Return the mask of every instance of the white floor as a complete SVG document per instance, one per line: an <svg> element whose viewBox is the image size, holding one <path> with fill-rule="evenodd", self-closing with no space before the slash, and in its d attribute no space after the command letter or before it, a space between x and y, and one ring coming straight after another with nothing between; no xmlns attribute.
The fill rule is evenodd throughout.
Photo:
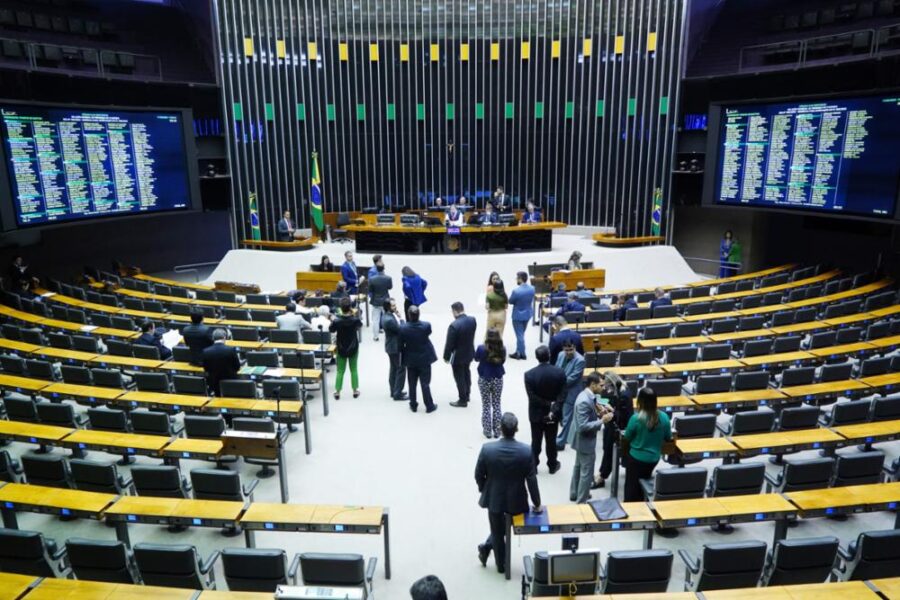
<svg viewBox="0 0 900 600"><path fill-rule="evenodd" d="M284 533L257 533L257 547L282 547L290 554L305 551L356 552L379 558L374 596L384 599L404 599L412 581L431 572L444 580L451 599L519 598L523 556L540 549L560 549L560 535L513 537L512 581L507 581L492 568L482 569L476 559L476 545L484 540L488 529L486 514L477 504L478 495L473 476L476 457L483 442L477 389L473 390L473 403L466 409L451 408L447 403L457 398L450 370L442 361L434 364L432 389L440 410L433 414L411 413L405 403L392 401L387 392L387 358L367 330L359 359L362 397L353 400L346 381L343 399L331 402L331 416L324 418L320 398L311 403L313 454L305 456L301 430L287 442L291 502L388 506L391 517L392 580L384 580L382 540L381 536ZM576 247L599 267L605 268L610 289L692 281L697 278L671 246L612 251L596 247L581 236L555 235L554 251L546 253L441 256L385 255L386 271L395 278L396 298L401 299L399 271L408 264L430 282L422 318L433 323L433 344L441 355L452 302L460 299L478 320L481 333L484 325L483 291L489 273L496 269L510 286L516 272L532 262L562 262ZM228 254L210 279L259 283L266 291L292 287L294 274L327 253L335 262L350 245L337 244L295 254L236 250ZM181 534L168 533L164 527L140 525L130 527L133 542L194 543L205 554L224 547L243 545L243 538L224 538L215 530L195 528ZM845 544L860 530L892 528L892 513L857 516L843 523L818 518L790 531L790 538L836 533ZM772 543L772 524L741 525L730 537L714 534L705 528L685 529L677 540L656 538L654 547L698 551L702 543L757 538ZM81 521L63 523L49 516L22 514L19 527L39 529L61 541L72 536L113 539L115 531L93 522ZM521 377L534 360L508 362L502 408L516 413L522 422L518 440L528 442L527 403ZM551 477L542 463L538 479L545 504L566 503L573 458L571 450L561 454L562 470ZM634 532L580 535L582 548L640 549L643 535ZM263 481L255 494L258 501L279 502L277 477ZM676 555L670 591L680 590L684 571ZM526 335L529 356L537 345L538 329L533 326ZM245 482L254 476L256 467L241 466ZM514 345L512 328L506 327L505 342ZM183 470L206 465L185 460ZM357 256L357 264L371 264L370 256ZM112 458L96 451L90 457L100 460ZM13 444L13 453L26 451L25 445ZM334 367L330 368L329 389L333 389ZM595 498L609 493L601 489ZM220 588L226 587L219 573Z"/></svg>

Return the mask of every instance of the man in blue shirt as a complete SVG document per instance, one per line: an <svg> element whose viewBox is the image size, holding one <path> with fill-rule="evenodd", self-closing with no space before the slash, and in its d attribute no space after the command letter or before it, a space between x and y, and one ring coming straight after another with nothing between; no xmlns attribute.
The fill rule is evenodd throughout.
<svg viewBox="0 0 900 600"><path fill-rule="evenodd" d="M534 204L530 201L526 203L526 211L523 213L521 222L525 224L535 224L541 222L541 214L535 210Z"/></svg>
<svg viewBox="0 0 900 600"><path fill-rule="evenodd" d="M563 352L557 357L556 366L562 369L566 376L566 383L563 393L564 398L561 427L556 442L558 451L564 451L569 435L569 431L572 424L575 400L583 388L582 379L585 366L585 361L582 355L576 351L575 344L571 341L566 341L563 346Z"/></svg>
<svg viewBox="0 0 900 600"><path fill-rule="evenodd" d="M570 292L568 295L568 301L563 306L559 308L555 316L563 316L569 312L585 312L585 306L578 301L578 297L576 292Z"/></svg>
<svg viewBox="0 0 900 600"><path fill-rule="evenodd" d="M526 272L517 272L517 279L518 286L514 289L509 297L509 304L513 307L511 318L516 337L516 352L509 356L513 359L522 360L526 359L526 354L524 337L527 327L533 316L533 305L535 294L535 288L528 283L528 276Z"/></svg>
<svg viewBox="0 0 900 600"><path fill-rule="evenodd" d="M341 267L341 272L343 280L346 284L346 290L349 295L355 296L358 292L358 287L365 279L365 277L359 277L355 263L353 261L353 251L348 251L344 253L345 261Z"/></svg>
<svg viewBox="0 0 900 600"><path fill-rule="evenodd" d="M576 286L575 294L578 299L584 299L595 298L596 296L593 291L586 289L583 282L578 282Z"/></svg>

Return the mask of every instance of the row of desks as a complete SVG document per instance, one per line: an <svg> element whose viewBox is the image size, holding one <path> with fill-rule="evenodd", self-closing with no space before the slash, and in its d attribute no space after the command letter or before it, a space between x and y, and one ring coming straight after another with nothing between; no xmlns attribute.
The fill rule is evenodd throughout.
<svg viewBox="0 0 900 600"><path fill-rule="evenodd" d="M240 526L244 531L247 547L255 547L255 531L363 534L384 534L385 576L390 579L389 515L387 507L362 506L316 505L256 502L244 503L240 502L116 495L13 483L7 483L0 488L0 512L6 527L17 528L16 512L23 511L108 521L115 524L118 539L130 546L128 524L151 524L210 527Z"/></svg>

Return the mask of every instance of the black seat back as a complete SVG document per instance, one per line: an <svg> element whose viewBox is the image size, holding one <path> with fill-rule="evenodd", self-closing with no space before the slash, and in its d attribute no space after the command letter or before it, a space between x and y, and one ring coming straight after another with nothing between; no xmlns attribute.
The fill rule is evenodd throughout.
<svg viewBox="0 0 900 600"><path fill-rule="evenodd" d="M0 528L0 571L40 577L54 577L58 574L47 551L47 547L43 535L39 532Z"/></svg>
<svg viewBox="0 0 900 600"><path fill-rule="evenodd" d="M163 412L140 409L132 411L131 415L132 431L139 434L169 436L173 435L172 426L169 416Z"/></svg>
<svg viewBox="0 0 900 600"><path fill-rule="evenodd" d="M165 393L169 391L169 381L167 375L164 373L135 372L133 377L138 391L161 392Z"/></svg>
<svg viewBox="0 0 900 600"><path fill-rule="evenodd" d="M679 438L700 438L711 437L715 434L716 424L716 414L697 414L695 415L680 415L675 417L673 427L677 433Z"/></svg>
<svg viewBox="0 0 900 600"><path fill-rule="evenodd" d="M656 470L653 501L701 498L704 494L707 480L707 470L703 467L693 467L691 468L680 468L660 469Z"/></svg>
<svg viewBox="0 0 900 600"><path fill-rule="evenodd" d="M774 411L766 409L760 409L762 410L738 412L733 416L731 434L736 435L763 433L771 431L774 427L776 414Z"/></svg>
<svg viewBox="0 0 900 600"><path fill-rule="evenodd" d="M175 393L183 394L208 395L208 387L205 378L200 376L174 375L172 380Z"/></svg>
<svg viewBox="0 0 900 600"><path fill-rule="evenodd" d="M696 347L673 347L666 351L666 364L673 364L691 362L695 362L699 354L699 349Z"/></svg>
<svg viewBox="0 0 900 600"><path fill-rule="evenodd" d="M822 367L822 370L819 378L821 382L826 382L844 380L848 379L852 376L853 364L848 362L847 363L837 364L827 364Z"/></svg>
<svg viewBox="0 0 900 600"><path fill-rule="evenodd" d="M74 408L71 404L63 403L39 402L35 404L38 417L43 424L77 428L76 416Z"/></svg>
<svg viewBox="0 0 900 600"><path fill-rule="evenodd" d="M300 566L304 584L313 586L322 585L357 587L365 585L365 565L363 556L358 554L316 553L301 553L300 558Z"/></svg>
<svg viewBox="0 0 900 600"><path fill-rule="evenodd" d="M2 399L8 419L12 421L34 422L38 421L36 401L30 398L21 398L13 396L9 396Z"/></svg>
<svg viewBox="0 0 900 600"><path fill-rule="evenodd" d="M87 412L89 421L92 429L108 431L128 432L128 425L127 415L124 410L103 408L89 408Z"/></svg>
<svg viewBox="0 0 900 600"><path fill-rule="evenodd" d="M21 461L25 474L26 481L30 484L61 488L71 488L71 479L68 464L62 455L54 454L26 454L21 457Z"/></svg>
<svg viewBox="0 0 900 600"><path fill-rule="evenodd" d="M658 397L671 396L678 396L681 394L682 386L682 380L675 378L673 379L649 379L644 382L646 386L654 390L654 391Z"/></svg>
<svg viewBox="0 0 900 600"><path fill-rule="evenodd" d="M800 406L783 408L780 414L778 428L779 431L783 431L799 429L807 429L816 427L819 415L819 408L805 404Z"/></svg>
<svg viewBox="0 0 900 600"><path fill-rule="evenodd" d="M731 374L725 374L723 375L702 375L696 378L696 394L713 393L719 393L731 391Z"/></svg>
<svg viewBox="0 0 900 600"><path fill-rule="evenodd" d="M767 569L766 586L821 583L825 582L829 576L836 559L839 541L836 537L827 536L823 537L800 539L786 539L778 541L775 545L769 567Z"/></svg>
<svg viewBox="0 0 900 600"><path fill-rule="evenodd" d="M829 486L833 476L835 462L834 458L811 458L786 461L783 474L784 478L780 491L785 492L824 488Z"/></svg>
<svg viewBox="0 0 900 600"><path fill-rule="evenodd" d="M287 555L283 549L235 548L227 548L222 551L222 558L224 574L230 591L261 592L274 593L278 585L287 584L288 578Z"/></svg>
<svg viewBox="0 0 900 600"><path fill-rule="evenodd" d="M868 421L871 404L870 400L863 399L844 402L839 402L835 404L832 410L829 424L834 426L861 423Z"/></svg>
<svg viewBox="0 0 900 600"><path fill-rule="evenodd" d="M853 548L854 552L854 558L848 561L847 580L866 580L882 578L897 577L900 572L900 530L893 529L881 531L872 531L860 533Z"/></svg>
<svg viewBox="0 0 900 600"><path fill-rule="evenodd" d="M274 394L277 389L281 400L300 400L300 383L295 379L265 379L263 382L263 396L269 399L274 398Z"/></svg>
<svg viewBox="0 0 900 600"><path fill-rule="evenodd" d="M138 584L131 557L124 543L120 541L97 540L78 538L69 538L66 542L67 555L71 566L77 579L128 584Z"/></svg>
<svg viewBox="0 0 900 600"><path fill-rule="evenodd" d="M188 498L189 494L184 485L178 467L167 465L156 466L144 465L134 465L131 470L131 475L138 495L174 498Z"/></svg>
<svg viewBox="0 0 900 600"><path fill-rule="evenodd" d="M873 402L871 420L874 421L880 421L900 419L900 394L893 394L888 396L880 398L876 398Z"/></svg>
<svg viewBox="0 0 900 600"><path fill-rule="evenodd" d="M884 454L876 450L845 454L838 454L835 469L835 478L832 485L838 487L842 486L878 483L882 480L882 469L884 465Z"/></svg>
<svg viewBox="0 0 900 600"><path fill-rule="evenodd" d="M750 540L738 542L706 544L703 546L701 571L694 583L694 591L701 591L736 588L756 587L762 574L765 563L767 547L764 541Z"/></svg>
<svg viewBox="0 0 900 600"><path fill-rule="evenodd" d="M253 381L236 379L228 379L220 381L220 387L221 395L225 397L244 398L256 398L256 385Z"/></svg>
<svg viewBox="0 0 900 600"><path fill-rule="evenodd" d="M747 357L763 356L772 353L772 339L763 339L761 340L752 340L745 343L742 356L746 358Z"/></svg>
<svg viewBox="0 0 900 600"><path fill-rule="evenodd" d="M815 367L799 367L797 368L789 368L782 372L782 377L781 386L784 387L800 385L808 385L813 383L815 376Z"/></svg>
<svg viewBox="0 0 900 600"><path fill-rule="evenodd" d="M885 374L889 371L892 357L888 356L883 357L864 359L860 366L860 370L859 377L865 377Z"/></svg>
<svg viewBox="0 0 900 600"><path fill-rule="evenodd" d="M220 415L213 416L185 415L184 420L184 429L186 437L204 439L219 439L226 428L224 417Z"/></svg>
<svg viewBox="0 0 900 600"><path fill-rule="evenodd" d="M124 380L120 371L114 369L92 368L91 373L92 379L95 385L105 387L124 388Z"/></svg>
<svg viewBox="0 0 900 600"><path fill-rule="evenodd" d="M765 471L765 465L760 462L745 462L732 464L720 465L716 466L711 477L709 496L755 495L760 493L764 481Z"/></svg>
<svg viewBox="0 0 900 600"><path fill-rule="evenodd" d="M70 466L73 488L86 491L115 494L122 494L123 490L115 462L105 462L82 459L70 459Z"/></svg>
<svg viewBox="0 0 900 600"><path fill-rule="evenodd" d="M673 557L671 551L667 550L656 549L649 550L613 551L609 553L605 571L605 577L602 588L602 593L609 594L664 593L667 589L671 573Z"/></svg>
<svg viewBox="0 0 900 600"><path fill-rule="evenodd" d="M164 545L139 543L134 546L134 556L144 584L148 585L197 589L203 589L203 582L198 569L198 557L196 548L191 545Z"/></svg>
<svg viewBox="0 0 900 600"><path fill-rule="evenodd" d="M734 382L735 391L756 390L768 388L770 374L766 371L754 371L752 372L740 372L735 375Z"/></svg>
<svg viewBox="0 0 900 600"><path fill-rule="evenodd" d="M700 361L725 360L731 358L731 344L708 344L701 347Z"/></svg>
<svg viewBox="0 0 900 600"><path fill-rule="evenodd" d="M240 475L237 471L218 469L197 468L190 471L190 475L194 497L203 500L218 500L244 502L244 497L242 491Z"/></svg>
<svg viewBox="0 0 900 600"><path fill-rule="evenodd" d="M628 350L620 352L619 357L619 366L640 366L649 365L653 357L653 350L645 350Z"/></svg>
<svg viewBox="0 0 900 600"><path fill-rule="evenodd" d="M800 350L802 338L798 335L779 337L774 340L771 352L775 354L780 353L794 352Z"/></svg>

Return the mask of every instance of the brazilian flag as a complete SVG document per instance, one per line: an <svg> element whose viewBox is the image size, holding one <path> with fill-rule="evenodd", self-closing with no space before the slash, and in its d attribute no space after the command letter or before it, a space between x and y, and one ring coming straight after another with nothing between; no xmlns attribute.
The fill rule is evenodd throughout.
<svg viewBox="0 0 900 600"><path fill-rule="evenodd" d="M324 228L322 194L317 152L312 152L311 180L311 194L310 209L311 217L317 229L321 232Z"/></svg>
<svg viewBox="0 0 900 600"><path fill-rule="evenodd" d="M259 217L258 213L257 196L255 192L251 192L249 196L250 226L251 224L251 238L254 240L261 240L261 234Z"/></svg>
<svg viewBox="0 0 900 600"><path fill-rule="evenodd" d="M661 188L656 188L654 193L653 206L651 218L651 235L655 236L659 236L661 231L662 212L663 206L662 192Z"/></svg>

